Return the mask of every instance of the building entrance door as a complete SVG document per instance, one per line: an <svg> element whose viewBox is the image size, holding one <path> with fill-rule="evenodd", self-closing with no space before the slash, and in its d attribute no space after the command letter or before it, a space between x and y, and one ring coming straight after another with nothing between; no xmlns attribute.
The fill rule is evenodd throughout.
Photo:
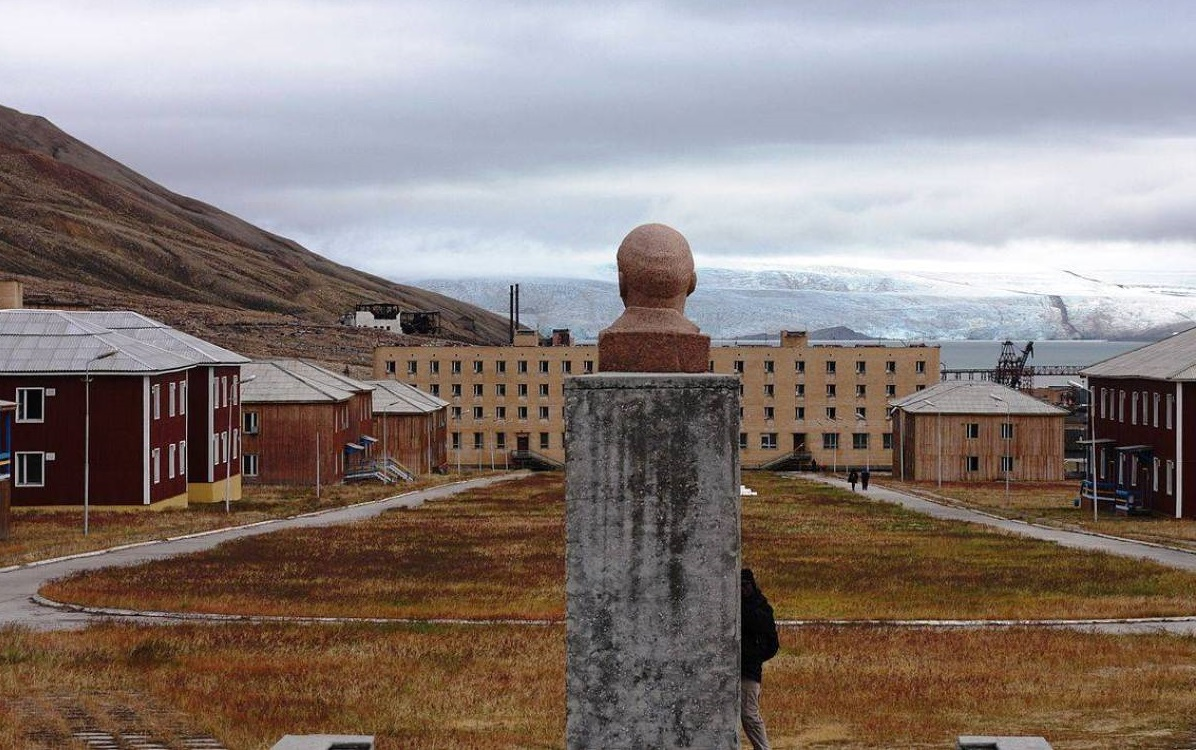
<svg viewBox="0 0 1196 750"><path fill-rule="evenodd" d="M529 445L529 433L520 433L516 435L516 450L519 452L526 452L530 450Z"/></svg>

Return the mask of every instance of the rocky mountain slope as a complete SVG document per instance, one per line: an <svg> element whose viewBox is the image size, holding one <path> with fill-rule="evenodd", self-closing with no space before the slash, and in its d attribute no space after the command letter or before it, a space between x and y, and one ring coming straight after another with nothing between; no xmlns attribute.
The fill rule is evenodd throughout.
<svg viewBox="0 0 1196 750"><path fill-rule="evenodd" d="M405 309L441 311L442 338L477 343L497 343L507 340L506 318L437 293L393 282L329 261L287 239L264 231L217 208L172 192L63 132L46 120L0 106L0 277L15 278L25 283L28 303L41 306L129 307L252 356L310 356L332 362L352 352L353 361L362 360L363 347L386 334L347 331L336 324L339 316L361 302L395 302Z"/></svg>

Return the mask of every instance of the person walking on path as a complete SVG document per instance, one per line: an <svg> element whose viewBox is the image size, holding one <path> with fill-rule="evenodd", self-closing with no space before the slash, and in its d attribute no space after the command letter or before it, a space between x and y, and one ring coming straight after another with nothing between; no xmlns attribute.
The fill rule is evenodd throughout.
<svg viewBox="0 0 1196 750"><path fill-rule="evenodd" d="M759 701L761 688L763 663L774 656L780 648L772 607L757 586L752 570L745 568L741 570L741 724L753 750L770 750L765 724L761 715Z"/></svg>
<svg viewBox="0 0 1196 750"><path fill-rule="evenodd" d="M870 475L870 470L866 467L860 474L861 488L863 491L867 491L869 485Z"/></svg>
<svg viewBox="0 0 1196 750"><path fill-rule="evenodd" d="M856 489L856 485L859 480L859 475L856 470L853 469L848 472L848 481L850 484L852 490L854 493Z"/></svg>

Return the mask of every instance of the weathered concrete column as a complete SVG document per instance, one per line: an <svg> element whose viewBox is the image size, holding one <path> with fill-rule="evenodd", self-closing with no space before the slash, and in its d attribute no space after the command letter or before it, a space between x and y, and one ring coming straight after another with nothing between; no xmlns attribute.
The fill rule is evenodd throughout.
<svg viewBox="0 0 1196 750"><path fill-rule="evenodd" d="M566 381L567 741L568 750L729 749L738 747L739 684L740 530L738 443L739 407L738 378L706 374L710 341L684 315L684 302L697 285L693 259L685 238L667 226L655 224L638 227L625 238L618 251L619 287L626 311L599 335L599 373Z"/></svg>
<svg viewBox="0 0 1196 750"><path fill-rule="evenodd" d="M618 373L578 377L566 383L567 471L567 749L738 748L740 514L738 448L738 381L734 376Z"/></svg>

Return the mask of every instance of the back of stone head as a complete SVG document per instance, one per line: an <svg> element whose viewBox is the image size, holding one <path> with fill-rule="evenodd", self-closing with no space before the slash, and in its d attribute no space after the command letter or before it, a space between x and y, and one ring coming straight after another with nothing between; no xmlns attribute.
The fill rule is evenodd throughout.
<svg viewBox="0 0 1196 750"><path fill-rule="evenodd" d="M668 308L683 310L685 298L696 288L696 276L692 254L687 240L676 230L661 224L646 224L638 227L628 234L620 245L617 254L620 295L627 307Z"/></svg>

